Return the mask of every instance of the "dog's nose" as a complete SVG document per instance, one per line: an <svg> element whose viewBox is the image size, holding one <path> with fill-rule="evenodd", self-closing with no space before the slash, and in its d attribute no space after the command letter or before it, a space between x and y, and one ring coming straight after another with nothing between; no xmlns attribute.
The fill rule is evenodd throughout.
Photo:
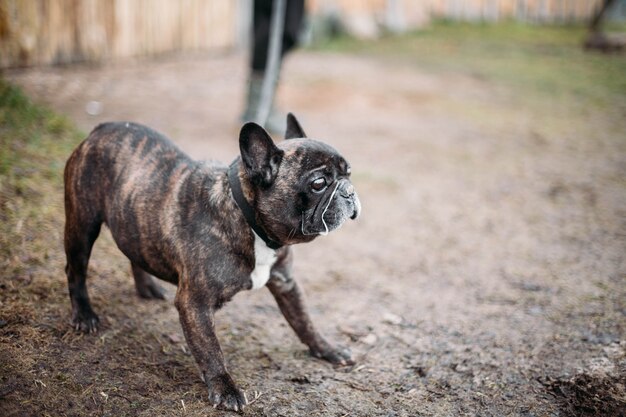
<svg viewBox="0 0 626 417"><path fill-rule="evenodd" d="M342 197L347 198L351 198L354 194L355 192L354 187L352 184L348 184L347 186L342 188L341 193Z"/></svg>

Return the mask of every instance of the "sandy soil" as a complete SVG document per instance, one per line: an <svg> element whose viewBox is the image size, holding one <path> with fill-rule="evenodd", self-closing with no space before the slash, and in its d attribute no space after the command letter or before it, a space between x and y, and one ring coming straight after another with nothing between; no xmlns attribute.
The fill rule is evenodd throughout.
<svg viewBox="0 0 626 417"><path fill-rule="evenodd" d="M218 313L218 332L230 371L246 390L263 392L244 414L264 416L506 416L626 415L625 175L626 143L618 116L597 111L579 115L549 106L531 107L504 88L470 75L429 73L372 59L301 51L287 62L279 99L283 108L298 114L307 133L335 145L352 163L355 184L363 202L363 217L329 236L296 248L296 273L305 290L315 322L331 339L350 347L359 364L351 369L339 368L309 357L278 311L268 291L243 292ZM82 337L66 330L70 303L49 306L56 355L40 359L43 371L25 399L6 396L5 405L15 414L64 415L75 414L78 401L97 415L224 415L209 406L192 357L188 355L172 300L175 288L169 287L169 302L148 302L137 300L126 262L105 234L95 246L89 283L95 309L106 322L99 335ZM245 70L243 55L170 58L98 67L32 70L7 74L34 98L67 115L87 132L100 121L117 119L143 122L165 133L195 158L231 161L237 153L238 116L244 98ZM100 116L88 116L84 107L92 99L104 105ZM45 402L49 390L68 393L63 401ZM69 386L53 382L57 374L68 375ZM66 291L61 268L56 292Z"/></svg>

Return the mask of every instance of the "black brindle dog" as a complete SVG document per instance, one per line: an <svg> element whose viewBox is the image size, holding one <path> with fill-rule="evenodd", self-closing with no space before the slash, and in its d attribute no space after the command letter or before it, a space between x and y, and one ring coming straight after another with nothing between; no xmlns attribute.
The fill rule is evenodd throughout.
<svg viewBox="0 0 626 417"><path fill-rule="evenodd" d="M214 329L214 312L241 290L268 286L288 322L313 355L337 364L352 364L350 353L327 342L315 328L305 308L301 291L291 273L292 254L289 245L309 241L339 227L348 218L356 218L360 212L360 202L350 182L350 166L336 150L321 142L308 139L294 116L289 114L286 139L277 146L262 127L249 122L241 128L239 140L241 155L228 167L193 161L162 135L144 126L131 123L104 123L95 128L70 156L65 169L65 232L66 270L72 307L72 324L78 331L95 332L99 321L90 304L86 284L87 267L92 247L103 223L107 224L118 247L130 260L137 291L144 298L164 298L162 290L154 281L151 275L177 285L175 303L186 340L208 388L210 403L229 409L242 410L248 400L228 373Z"/></svg>

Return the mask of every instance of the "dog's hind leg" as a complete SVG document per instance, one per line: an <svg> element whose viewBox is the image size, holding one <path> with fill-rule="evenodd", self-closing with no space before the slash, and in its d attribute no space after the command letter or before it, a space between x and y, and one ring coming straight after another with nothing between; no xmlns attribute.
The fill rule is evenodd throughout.
<svg viewBox="0 0 626 417"><path fill-rule="evenodd" d="M72 309L71 325L77 330L90 333L95 332L99 321L98 317L91 307L86 285L88 263L93 245L99 234L102 221L95 216L86 217L66 203L66 218L64 242L67 262L65 270L67 277Z"/></svg>
<svg viewBox="0 0 626 417"><path fill-rule="evenodd" d="M165 292L162 287L157 284L152 276L135 264L131 262L131 267L137 293L141 298L150 299L166 299Z"/></svg>
<svg viewBox="0 0 626 417"><path fill-rule="evenodd" d="M98 175L96 171L84 169L86 163L84 150L82 145L69 158L64 171L65 199L65 212L66 218L64 234L64 245L67 263L65 268L72 308L71 325L77 330L91 333L97 330L99 319L91 307L86 286L88 263L93 245L99 234L103 220L102 213L98 210L94 200L98 198L92 191L89 185L94 176Z"/></svg>

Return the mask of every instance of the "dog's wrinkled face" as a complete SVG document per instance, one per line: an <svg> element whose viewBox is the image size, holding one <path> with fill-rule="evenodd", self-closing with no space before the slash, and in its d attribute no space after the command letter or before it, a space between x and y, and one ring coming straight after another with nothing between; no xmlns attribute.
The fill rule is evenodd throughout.
<svg viewBox="0 0 626 417"><path fill-rule="evenodd" d="M278 175L276 182L277 187L286 190L288 195L285 200L290 198L293 202L292 213L299 215L299 229L295 232L303 237L314 235L325 235L330 231L337 229L349 218L354 219L360 214L360 203L357 195L349 179L351 171L350 166L345 159L332 148L326 144L308 139L292 139L281 144L281 148L286 151L283 161L285 175Z"/></svg>
<svg viewBox="0 0 626 417"><path fill-rule="evenodd" d="M256 187L256 197L253 204L261 223L274 239L284 244L307 242L320 235L325 235L329 232L338 228L349 218L356 219L361 211L360 201L350 181L351 168L349 164L335 149L324 143L307 138L296 119L290 114L288 118L287 140L275 146L265 131L257 125L249 124L243 127L240 139L243 161L252 184Z"/></svg>

